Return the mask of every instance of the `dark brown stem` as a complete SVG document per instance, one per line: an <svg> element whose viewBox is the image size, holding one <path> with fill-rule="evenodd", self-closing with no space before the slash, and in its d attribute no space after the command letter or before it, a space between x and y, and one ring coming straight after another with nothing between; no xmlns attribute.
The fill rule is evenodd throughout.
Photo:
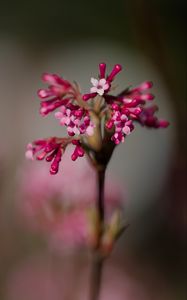
<svg viewBox="0 0 187 300"><path fill-rule="evenodd" d="M99 222L98 243L97 248L95 251L93 255L93 261L91 279L91 296L90 300L99 300L99 296L101 284L102 271L103 265L103 259L98 250L100 247L104 222L104 190L105 172L105 168L102 168L97 170L97 174L98 178L97 177L98 183L98 192L97 207L99 218Z"/></svg>

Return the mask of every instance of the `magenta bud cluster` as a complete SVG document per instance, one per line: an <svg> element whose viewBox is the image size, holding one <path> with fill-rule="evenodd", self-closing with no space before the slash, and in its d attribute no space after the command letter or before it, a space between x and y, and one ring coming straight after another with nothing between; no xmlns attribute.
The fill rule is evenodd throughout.
<svg viewBox="0 0 187 300"><path fill-rule="evenodd" d="M63 154L66 148L66 146L71 142L74 146L75 144L75 149L72 155L72 160L76 160L78 157L82 157L84 154L84 150L81 146L79 142L80 141L74 140L70 141L69 139L65 138L60 138L52 137L52 138L36 140L31 144L30 142L27 146L26 155L27 159L31 159L33 160L35 156L37 160L41 160L45 159L46 161L51 163L50 169L50 173L53 175L57 173L59 169L59 165Z"/></svg>

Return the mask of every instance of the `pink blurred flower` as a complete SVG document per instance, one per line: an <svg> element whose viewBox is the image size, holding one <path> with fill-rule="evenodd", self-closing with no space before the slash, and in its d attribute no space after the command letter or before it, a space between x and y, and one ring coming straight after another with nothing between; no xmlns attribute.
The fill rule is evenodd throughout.
<svg viewBox="0 0 187 300"><path fill-rule="evenodd" d="M19 211L30 228L43 234L51 246L58 249L69 247L86 245L91 242L90 237L93 232L92 219L91 215L97 198L97 186L95 170L91 166L86 159L74 163L69 157L70 148L65 154L63 158L63 163L64 169L54 177L47 172L47 164L40 165L33 163L25 166L19 173L19 202ZM106 223L110 219L112 214L115 209L120 209L124 206L122 201L124 192L122 186L109 176L106 179L105 194Z"/></svg>

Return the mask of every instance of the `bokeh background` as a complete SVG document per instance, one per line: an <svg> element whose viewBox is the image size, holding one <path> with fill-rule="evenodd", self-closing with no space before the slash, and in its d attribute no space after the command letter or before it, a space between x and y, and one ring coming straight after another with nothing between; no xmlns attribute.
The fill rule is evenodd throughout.
<svg viewBox="0 0 187 300"><path fill-rule="evenodd" d="M145 80L152 80L154 84L154 93L160 109L159 115L171 121L169 129L156 131L139 128L121 145L115 151L108 170L124 188L124 217L130 223L130 227L118 243L107 264L103 278L105 291L109 290L110 299L123 300L149 299L158 300L183 300L187 297L185 284L186 274L185 244L186 226L186 140L186 67L185 22L186 0L136 0L98 1L90 2L85 0L73 1L28 1L18 0L1 2L0 19L0 299L5 300L61 299L68 300L84 299L80 292L87 284L87 265L84 255L71 255L71 259L62 256L53 259L39 237L27 230L17 213L17 204L19 200L20 170L25 168L24 150L27 143L37 138L61 134L62 130L51 116L43 119L38 114L39 102L36 96L36 90L41 86L40 75L44 72L56 72L69 79L78 81L84 92L88 91L91 76L96 76L98 63L105 61L109 69L116 63L122 64L124 68L117 81L121 87L139 83ZM76 290L75 294L63 293L67 282ZM103 299L108 300L109 296L103 292ZM76 276L77 272L82 279L78 281Z"/></svg>

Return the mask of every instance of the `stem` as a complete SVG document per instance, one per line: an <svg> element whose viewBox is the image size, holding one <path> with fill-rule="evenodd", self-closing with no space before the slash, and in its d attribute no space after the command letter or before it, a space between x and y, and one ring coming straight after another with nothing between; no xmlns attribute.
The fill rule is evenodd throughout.
<svg viewBox="0 0 187 300"><path fill-rule="evenodd" d="M101 283L102 271L103 263L103 259L95 253L94 253L92 269L91 287L91 300L98 300L99 298L100 289Z"/></svg>
<svg viewBox="0 0 187 300"><path fill-rule="evenodd" d="M98 181L98 194L97 209L98 209L100 225L102 226L103 225L104 217L104 189L105 173L105 169L102 169L97 171ZM100 236L102 233L103 232L100 232Z"/></svg>
<svg viewBox="0 0 187 300"><path fill-rule="evenodd" d="M102 256L97 252L100 247L103 230L104 216L104 190L105 172L105 168L100 169L102 170L97 170L98 190L97 208L98 212L99 220L98 244L96 249L93 255L92 275L91 280L91 296L90 300L98 300L99 298L100 289L103 264L103 260Z"/></svg>

